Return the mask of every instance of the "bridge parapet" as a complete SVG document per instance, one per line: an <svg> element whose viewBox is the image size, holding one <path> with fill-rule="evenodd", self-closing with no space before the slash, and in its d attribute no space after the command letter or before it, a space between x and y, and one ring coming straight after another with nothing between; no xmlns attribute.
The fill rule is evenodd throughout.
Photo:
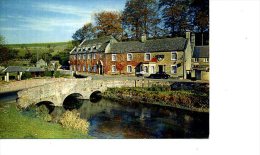
<svg viewBox="0 0 260 155"><path fill-rule="evenodd" d="M18 98L17 102L20 107L25 108L30 105L34 105L38 103L43 101L47 101L53 103L54 106L62 106L65 99L67 97L72 94L81 94L83 97L83 99L89 99L91 94L96 91L98 91L103 92L107 90L107 88L119 87L135 87L139 85L142 85L142 81L130 80L102 80L80 79L65 79L60 81L59 81L48 84L26 89L23 90L18 92Z"/></svg>

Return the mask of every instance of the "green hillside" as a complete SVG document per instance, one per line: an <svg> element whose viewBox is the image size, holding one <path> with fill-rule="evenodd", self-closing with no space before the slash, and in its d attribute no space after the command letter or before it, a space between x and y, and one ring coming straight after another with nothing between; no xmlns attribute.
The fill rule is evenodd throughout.
<svg viewBox="0 0 260 155"><path fill-rule="evenodd" d="M69 42L63 42L45 43L41 43L23 44L11 44L7 45L9 48L14 49L19 51L18 54L18 56L22 57L25 56L26 52L29 51L33 54L38 52L38 54L45 53L49 53L53 56L59 54L61 52L69 52L73 47L73 45L71 41Z"/></svg>

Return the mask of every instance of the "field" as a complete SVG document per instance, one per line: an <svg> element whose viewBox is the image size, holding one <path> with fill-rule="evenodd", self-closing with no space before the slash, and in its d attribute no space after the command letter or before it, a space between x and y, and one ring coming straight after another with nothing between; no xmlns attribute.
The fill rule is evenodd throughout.
<svg viewBox="0 0 260 155"><path fill-rule="evenodd" d="M33 54L39 52L39 54L44 53L49 53L53 56L56 55L61 52L67 51L69 52L73 47L72 42L70 41L68 42L63 42L45 43L41 43L23 44L8 44L7 46L12 49L15 49L19 51L18 54L20 57L24 57L27 51L29 51Z"/></svg>

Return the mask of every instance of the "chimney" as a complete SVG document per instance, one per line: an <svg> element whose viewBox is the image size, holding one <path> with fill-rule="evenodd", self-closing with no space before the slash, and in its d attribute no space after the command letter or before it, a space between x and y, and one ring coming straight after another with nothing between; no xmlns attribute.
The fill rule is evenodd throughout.
<svg viewBox="0 0 260 155"><path fill-rule="evenodd" d="M191 34L190 30L187 30L186 33L186 39L188 40L192 37L190 36Z"/></svg>
<svg viewBox="0 0 260 155"><path fill-rule="evenodd" d="M192 33L191 36L191 46L193 50L195 46L195 33Z"/></svg>
<svg viewBox="0 0 260 155"><path fill-rule="evenodd" d="M144 42L142 43L146 42L147 38L146 39L146 34L142 34L141 38L141 42Z"/></svg>

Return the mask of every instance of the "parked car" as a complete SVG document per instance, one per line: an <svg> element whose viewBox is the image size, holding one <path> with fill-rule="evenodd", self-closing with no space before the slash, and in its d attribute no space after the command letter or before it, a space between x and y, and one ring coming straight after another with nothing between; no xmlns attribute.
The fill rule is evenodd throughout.
<svg viewBox="0 0 260 155"><path fill-rule="evenodd" d="M149 74L151 75L147 77L149 78L160 79L167 79L171 76L169 75L164 72L158 72L154 74Z"/></svg>

